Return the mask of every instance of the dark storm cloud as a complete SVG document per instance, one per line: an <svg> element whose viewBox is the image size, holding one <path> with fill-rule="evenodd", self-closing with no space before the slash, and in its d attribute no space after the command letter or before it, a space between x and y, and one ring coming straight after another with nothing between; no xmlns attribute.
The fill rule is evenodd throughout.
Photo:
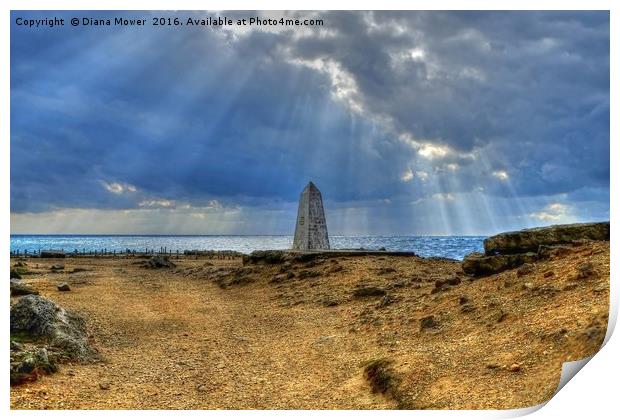
<svg viewBox="0 0 620 420"><path fill-rule="evenodd" d="M326 21L323 28L235 31L194 28L60 28L53 30L29 30L13 25L11 36L11 203L12 212L36 212L59 208L133 208L161 198L203 206L215 197L226 205L268 206L295 199L308 178L318 182L325 195L335 202L404 198L413 201L439 193L466 192L481 188L489 194L527 196L573 193L574 200L604 200L609 181L609 15L605 13L470 13L379 13L331 12L319 14ZM426 157L402 136L447 148L447 155ZM13 12L12 16L45 17L51 13ZM414 183L401 181L406 170L416 173ZM502 182L498 171L505 171L510 182ZM418 172L428 173L429 180L423 183Z"/></svg>

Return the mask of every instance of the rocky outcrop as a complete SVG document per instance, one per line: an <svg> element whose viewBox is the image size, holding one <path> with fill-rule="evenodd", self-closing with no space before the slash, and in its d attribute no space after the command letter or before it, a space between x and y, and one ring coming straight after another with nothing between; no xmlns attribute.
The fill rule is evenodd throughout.
<svg viewBox="0 0 620 420"><path fill-rule="evenodd" d="M485 253L472 253L465 257L462 263L462 268L465 273L476 276L488 275L519 267L525 264L534 262L538 260L570 251L570 246L576 242L587 240L609 241L610 233L610 223L605 221L600 223L587 223L564 225L556 225L542 228L526 229L521 231L504 233L487 238L484 242Z"/></svg>
<svg viewBox="0 0 620 420"><path fill-rule="evenodd" d="M535 253L530 253L507 255L494 255L488 256L481 253L473 253L466 256L462 263L462 268L465 273L478 276L483 275L487 275L497 273L509 269L516 268L526 263L532 263L538 259L538 255Z"/></svg>
<svg viewBox="0 0 620 420"><path fill-rule="evenodd" d="M94 356L96 352L88 345L85 320L77 314L60 307L53 302L40 296L34 295L29 295L21 298L10 308L10 331L12 336L28 337L29 341L37 341L44 342L56 351L64 358L83 361L88 360Z"/></svg>
<svg viewBox="0 0 620 420"><path fill-rule="evenodd" d="M485 255L506 254L514 254L530 252L538 252L540 246L550 246L571 243L574 241L585 240L610 241L610 222L602 222L600 223L587 223L560 225L503 233L487 238L484 242Z"/></svg>

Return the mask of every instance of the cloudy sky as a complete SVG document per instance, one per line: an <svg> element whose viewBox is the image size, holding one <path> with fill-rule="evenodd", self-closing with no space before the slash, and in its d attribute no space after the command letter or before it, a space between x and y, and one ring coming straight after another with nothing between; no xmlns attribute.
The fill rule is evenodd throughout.
<svg viewBox="0 0 620 420"><path fill-rule="evenodd" d="M295 16L323 19L323 26L291 27L66 27L30 29L15 25L16 17L149 17L149 13L12 12L11 48L11 233L292 234L298 197L305 184L312 179L323 192L328 226L331 234L481 234L558 223L609 219L609 14L605 12L524 12L474 13L368 12L286 13ZM205 11L151 14L179 18L209 16ZM256 16L256 13L221 12L230 18Z"/></svg>

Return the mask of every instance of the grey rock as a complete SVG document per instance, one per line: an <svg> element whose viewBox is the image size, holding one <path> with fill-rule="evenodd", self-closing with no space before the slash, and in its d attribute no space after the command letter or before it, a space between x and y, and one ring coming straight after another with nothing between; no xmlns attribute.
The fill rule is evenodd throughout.
<svg viewBox="0 0 620 420"><path fill-rule="evenodd" d="M11 350L10 371L10 381L11 385L17 385L29 381L33 381L42 375L56 372L58 367L51 361L46 348L43 347L39 348L35 347L27 349L23 348L13 352L13 346Z"/></svg>
<svg viewBox="0 0 620 420"><path fill-rule="evenodd" d="M57 285L58 292L59 291L64 291L62 292L70 291L71 289L69 285L70 284L65 283L61 283Z"/></svg>
<svg viewBox="0 0 620 420"><path fill-rule="evenodd" d="M577 266L577 278L582 279L584 279L595 276L597 273L595 269L593 264L589 262L584 262L586 263L582 263Z"/></svg>
<svg viewBox="0 0 620 420"><path fill-rule="evenodd" d="M420 320L420 329L423 330L431 329L435 329L439 327L439 324L436 318L432 315L424 317Z"/></svg>
<svg viewBox="0 0 620 420"><path fill-rule="evenodd" d="M529 263L525 263L517 269L517 276L521 277L528 274L532 273L534 270L534 264Z"/></svg>
<svg viewBox="0 0 620 420"><path fill-rule="evenodd" d="M151 268L157 269L162 268L175 268L177 265L170 261L168 257L166 256L157 255L152 257L144 263L144 267Z"/></svg>
<svg viewBox="0 0 620 420"><path fill-rule="evenodd" d="M53 302L40 296L28 295L19 299L15 304L11 305L10 316L10 329L11 333L27 334L33 337L45 339L51 346L61 351L65 357L76 360L90 360L96 353L89 345L87 341L87 335L85 322L83 318L76 314L60 307Z"/></svg>
<svg viewBox="0 0 620 420"><path fill-rule="evenodd" d="M397 299L393 296L389 294L385 294L382 298L377 305L378 308L383 308L391 305L397 301Z"/></svg>

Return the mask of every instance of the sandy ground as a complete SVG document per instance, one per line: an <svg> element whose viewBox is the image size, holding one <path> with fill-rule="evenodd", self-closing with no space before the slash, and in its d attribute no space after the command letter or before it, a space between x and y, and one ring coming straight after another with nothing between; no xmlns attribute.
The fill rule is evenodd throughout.
<svg viewBox="0 0 620 420"><path fill-rule="evenodd" d="M27 260L32 273L24 278L44 296L87 317L92 342L105 360L93 364L62 364L58 373L10 389L12 409L344 409L426 408L443 409L517 408L538 404L550 398L557 387L562 361L579 359L596 353L605 335L609 298L609 242L596 242L577 246L571 251L536 264L532 273L520 275L514 270L474 280L464 275L456 262L403 257L345 257L285 266L242 266L241 260L174 259L177 269L149 269L140 267L136 258L68 258L64 260ZM388 360L398 381L394 392L373 392L364 374L364 365L379 359ZM361 285L375 285L389 296L356 297L353 291ZM591 261L596 273L579 279L579 264ZM457 278L454 284L437 293L434 282ZM72 286L71 292L58 292L55 286L63 280ZM62 272L50 272L50 265L60 262L66 266ZM423 329L423 318L433 316L433 326ZM109 389L101 389L102 382L109 382ZM88 270L73 273L76 267Z"/></svg>

